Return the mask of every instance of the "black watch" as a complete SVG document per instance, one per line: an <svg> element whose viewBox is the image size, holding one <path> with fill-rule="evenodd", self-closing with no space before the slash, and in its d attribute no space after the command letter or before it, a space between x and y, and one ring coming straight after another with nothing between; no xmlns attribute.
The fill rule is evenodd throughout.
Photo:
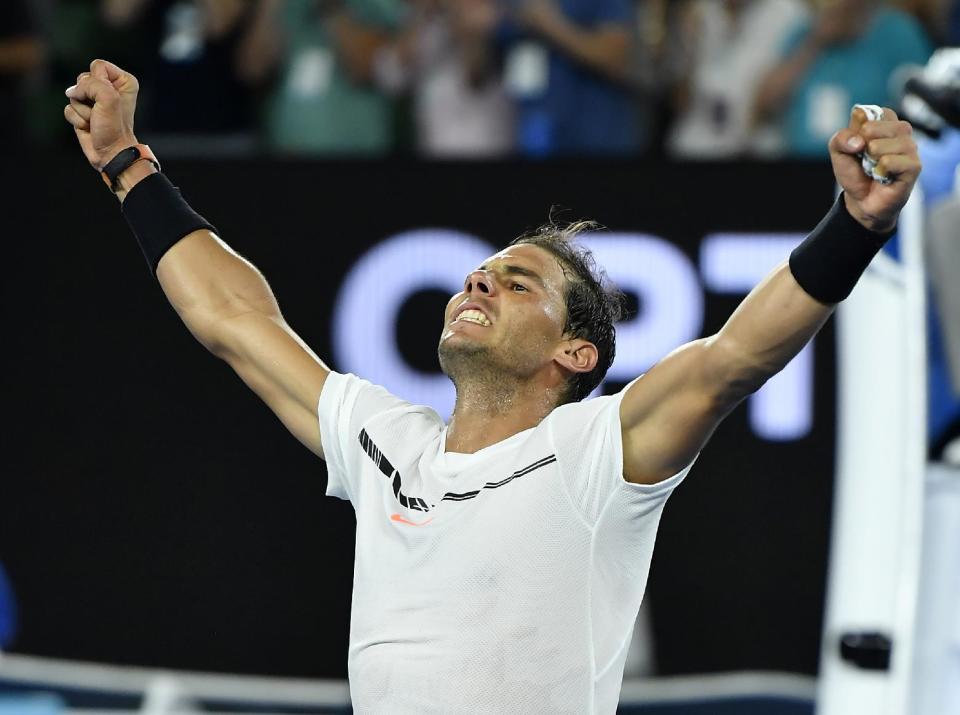
<svg viewBox="0 0 960 715"><path fill-rule="evenodd" d="M121 151L110 160L101 170L101 175L105 183L110 187L111 191L115 193L120 189L119 176L137 161L144 160L150 161L160 172L160 165L154 154L146 144L136 144Z"/></svg>

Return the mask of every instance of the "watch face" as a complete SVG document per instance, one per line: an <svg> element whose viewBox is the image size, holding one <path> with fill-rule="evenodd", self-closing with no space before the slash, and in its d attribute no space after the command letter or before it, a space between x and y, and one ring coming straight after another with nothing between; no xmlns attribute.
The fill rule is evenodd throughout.
<svg viewBox="0 0 960 715"><path fill-rule="evenodd" d="M118 188L118 176L141 157L140 148L135 145L121 151L103 167L102 172L109 181L110 187L115 192Z"/></svg>
<svg viewBox="0 0 960 715"><path fill-rule="evenodd" d="M134 146L121 151L116 157L125 168L140 156L140 150Z"/></svg>

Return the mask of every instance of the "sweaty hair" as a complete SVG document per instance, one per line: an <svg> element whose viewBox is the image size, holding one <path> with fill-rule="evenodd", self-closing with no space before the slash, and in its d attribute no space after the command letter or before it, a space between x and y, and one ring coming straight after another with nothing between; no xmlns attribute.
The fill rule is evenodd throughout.
<svg viewBox="0 0 960 715"><path fill-rule="evenodd" d="M610 284L604 271L598 267L591 251L575 241L580 233L601 228L594 221L579 221L567 224L560 224L552 220L546 224L513 240L509 245L529 244L548 251L557 259L566 279L565 303L567 312L564 334L570 337L586 340L595 345L598 351L598 362L592 371L583 373L574 373L569 380L566 391L559 404L581 400L588 395L601 383L615 356L615 323L623 315L623 294Z"/></svg>

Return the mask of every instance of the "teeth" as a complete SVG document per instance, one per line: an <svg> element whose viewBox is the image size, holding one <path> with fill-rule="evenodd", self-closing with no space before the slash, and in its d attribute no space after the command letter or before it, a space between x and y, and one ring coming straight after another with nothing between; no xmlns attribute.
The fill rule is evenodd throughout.
<svg viewBox="0 0 960 715"><path fill-rule="evenodd" d="M481 311L473 309L468 309L459 314L457 321L463 321L476 323L483 326L489 326L492 324Z"/></svg>

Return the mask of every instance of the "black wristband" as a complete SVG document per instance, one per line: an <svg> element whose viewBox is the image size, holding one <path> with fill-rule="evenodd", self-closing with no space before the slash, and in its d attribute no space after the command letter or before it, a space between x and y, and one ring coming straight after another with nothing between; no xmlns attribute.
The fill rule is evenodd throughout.
<svg viewBox="0 0 960 715"><path fill-rule="evenodd" d="M195 230L206 229L216 233L216 229L205 219L194 211L181 195L179 189L173 185L166 176L158 172L141 180L129 191L122 204L122 212L134 234L151 269L155 273L160 260L169 249L187 235Z"/></svg>
<svg viewBox="0 0 960 715"><path fill-rule="evenodd" d="M881 234L871 231L855 220L847 211L842 192L834 205L813 231L807 237L790 255L789 264L793 276L804 290L815 299L826 304L838 303L848 296L874 257L896 230Z"/></svg>

